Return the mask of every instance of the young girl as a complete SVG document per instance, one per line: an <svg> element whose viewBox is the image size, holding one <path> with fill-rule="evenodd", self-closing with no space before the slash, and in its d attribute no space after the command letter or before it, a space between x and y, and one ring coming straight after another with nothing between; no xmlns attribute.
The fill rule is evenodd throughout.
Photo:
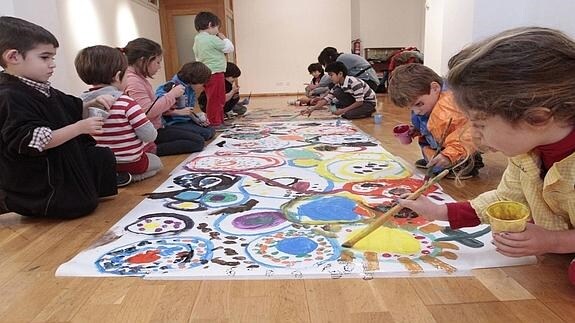
<svg viewBox="0 0 575 323"><path fill-rule="evenodd" d="M117 99L108 112L109 116L104 120L103 133L93 136L99 146L109 147L114 153L116 160L116 168L118 172L126 172L130 174L133 181L139 181L154 175L163 167L159 157L151 153L144 153L143 149L146 142L153 142L156 138L157 132L153 125L146 117L138 103L128 96L122 94L125 87L125 72L127 68L127 60L120 50L106 46L98 45L82 49L75 58L75 65L77 73L84 82L93 88L79 96L85 101L89 101L101 95L110 95Z"/></svg>
<svg viewBox="0 0 575 323"><path fill-rule="evenodd" d="M494 243L500 253L507 256L516 257L549 253L575 253L575 188L575 42L559 31L544 28L530 27L509 30L467 47L450 60L448 82L460 108L466 112L483 145L501 152L509 157L509 163L497 189L482 194L470 201L437 206L425 197L414 201L400 200L399 203L431 219L448 220L452 228L472 226L488 222L484 212L488 205L498 200L513 200L529 206L533 223L528 223L525 231L517 233L506 232L494 234ZM569 270L569 279L575 285L575 263L571 263Z"/></svg>
<svg viewBox="0 0 575 323"><path fill-rule="evenodd" d="M125 93L136 101L142 108L158 132L155 142L157 155L161 156L197 152L202 150L204 146L204 138L198 134L186 130L173 127L166 128L162 123L162 114L177 114L180 110L172 110L177 98L184 94L184 86L176 85L165 95L160 98L156 98L152 86L148 80L159 71L162 58L162 50L159 44L146 38L138 38L129 42L123 50L129 65L126 72L126 85ZM153 152L153 148L149 146L145 150Z"/></svg>

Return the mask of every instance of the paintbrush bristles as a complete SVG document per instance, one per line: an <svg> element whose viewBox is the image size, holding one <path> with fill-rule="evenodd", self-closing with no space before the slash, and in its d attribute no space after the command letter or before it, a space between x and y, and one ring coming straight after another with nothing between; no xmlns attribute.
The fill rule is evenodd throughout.
<svg viewBox="0 0 575 323"><path fill-rule="evenodd" d="M354 237L343 243L342 247L350 248L354 245L360 240L364 238L385 223L389 217L393 216L403 208L401 205L397 204L382 215L378 217L375 221L371 223ZM418 198L424 192L430 187L435 184L445 176L449 173L449 170L444 170L436 176L428 181L423 183L418 189L409 195L406 199L410 200L414 200Z"/></svg>

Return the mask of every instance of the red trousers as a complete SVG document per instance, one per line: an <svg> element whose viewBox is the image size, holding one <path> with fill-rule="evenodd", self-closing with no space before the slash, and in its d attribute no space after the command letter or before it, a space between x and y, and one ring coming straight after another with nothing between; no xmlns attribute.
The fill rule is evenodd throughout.
<svg viewBox="0 0 575 323"><path fill-rule="evenodd" d="M224 118L225 92L225 83L224 72L212 74L208 82L204 85L207 102L206 111L207 117L209 121L212 126L218 126L223 124Z"/></svg>

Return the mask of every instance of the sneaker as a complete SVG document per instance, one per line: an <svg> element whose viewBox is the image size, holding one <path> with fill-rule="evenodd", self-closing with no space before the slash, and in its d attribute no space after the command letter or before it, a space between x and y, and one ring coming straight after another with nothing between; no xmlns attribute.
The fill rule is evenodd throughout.
<svg viewBox="0 0 575 323"><path fill-rule="evenodd" d="M132 177L130 173L126 172L120 172L118 173L117 174L117 187L124 187L128 185L132 182Z"/></svg>
<svg viewBox="0 0 575 323"><path fill-rule="evenodd" d="M427 165L427 161L424 159L420 159L415 162L415 166L418 168L424 169L428 169Z"/></svg>

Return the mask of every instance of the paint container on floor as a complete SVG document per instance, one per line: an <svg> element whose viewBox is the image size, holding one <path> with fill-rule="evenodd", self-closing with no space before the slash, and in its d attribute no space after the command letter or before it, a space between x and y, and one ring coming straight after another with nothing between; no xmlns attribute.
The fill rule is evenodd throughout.
<svg viewBox="0 0 575 323"><path fill-rule="evenodd" d="M375 113L373 117L374 119L374 123L377 124L381 124L382 122L383 117L382 114L378 113Z"/></svg>
<svg viewBox="0 0 575 323"><path fill-rule="evenodd" d="M410 126L406 124L399 124L393 128L393 135L398 139L401 144L405 144L406 145L411 143L412 141L411 135L409 134L410 128Z"/></svg>
<svg viewBox="0 0 575 323"><path fill-rule="evenodd" d="M331 113L335 113L337 111L337 107L333 104L329 106L329 109Z"/></svg>
<svg viewBox="0 0 575 323"><path fill-rule="evenodd" d="M500 201L492 203L488 206L485 212L489 219L492 231L493 233L502 232L521 232L525 230L527 220L530 214L529 208L524 204L512 201Z"/></svg>

